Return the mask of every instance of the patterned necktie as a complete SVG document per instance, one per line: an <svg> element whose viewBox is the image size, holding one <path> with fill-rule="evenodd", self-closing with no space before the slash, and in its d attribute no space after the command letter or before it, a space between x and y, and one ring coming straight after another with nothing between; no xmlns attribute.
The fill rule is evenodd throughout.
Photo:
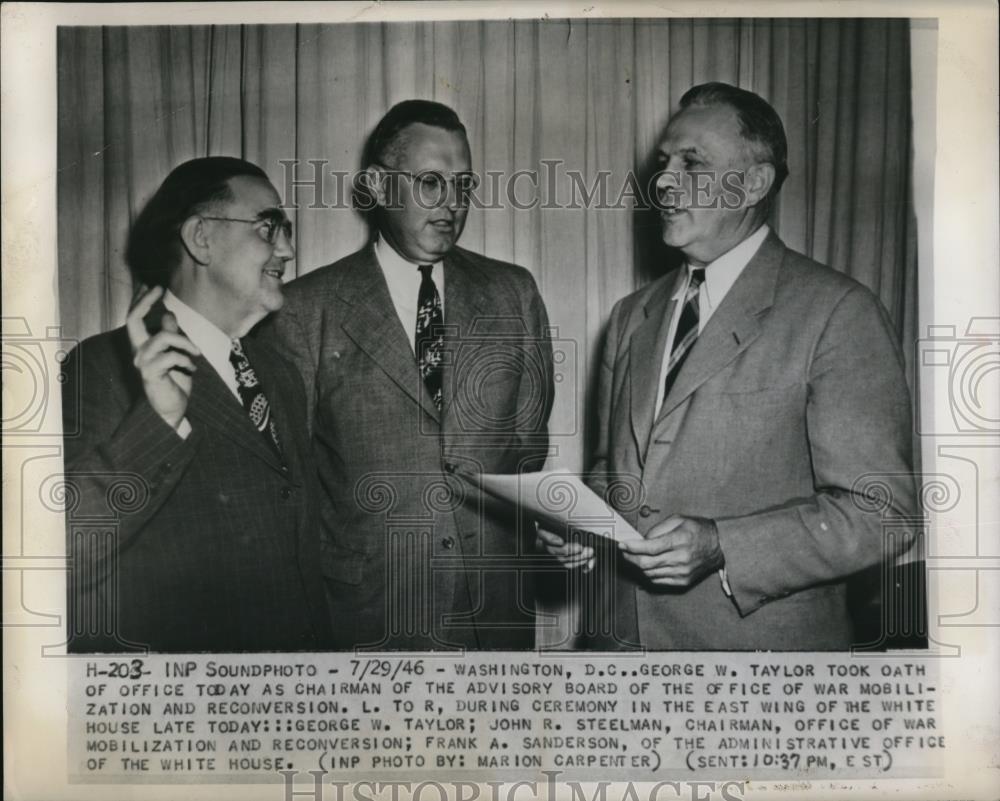
<svg viewBox="0 0 1000 801"><path fill-rule="evenodd" d="M663 397L665 402L685 361L694 345L699 332L699 289L704 280L704 268L691 269L691 276L678 322L666 374Z"/></svg>
<svg viewBox="0 0 1000 801"><path fill-rule="evenodd" d="M253 425L260 431L279 457L283 459L276 425L272 415L269 403L239 339L233 339L229 359L234 368L239 395Z"/></svg>
<svg viewBox="0 0 1000 801"><path fill-rule="evenodd" d="M422 277L418 295L418 304L415 331L415 352L420 373L436 407L440 411L443 405L442 376L442 366L444 345L443 318L440 296L432 277L433 265L425 264L418 267Z"/></svg>

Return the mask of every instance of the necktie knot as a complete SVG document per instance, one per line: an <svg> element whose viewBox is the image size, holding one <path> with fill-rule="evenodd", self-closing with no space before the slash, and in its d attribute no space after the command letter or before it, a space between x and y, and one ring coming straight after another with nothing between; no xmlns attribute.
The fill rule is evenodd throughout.
<svg viewBox="0 0 1000 801"><path fill-rule="evenodd" d="M704 282L705 276L705 268L692 268L690 282L693 287L697 288Z"/></svg>
<svg viewBox="0 0 1000 801"><path fill-rule="evenodd" d="M423 280L432 279L433 264L422 264L417 267L422 276Z"/></svg>
<svg viewBox="0 0 1000 801"><path fill-rule="evenodd" d="M242 389L256 386L258 382L254 371L239 339L233 339L231 342L231 349L229 355L229 359L234 369L238 387Z"/></svg>

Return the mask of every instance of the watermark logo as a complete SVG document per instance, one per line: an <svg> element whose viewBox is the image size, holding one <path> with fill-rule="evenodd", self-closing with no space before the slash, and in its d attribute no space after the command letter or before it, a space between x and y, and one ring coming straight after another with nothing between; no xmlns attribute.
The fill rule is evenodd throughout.
<svg viewBox="0 0 1000 801"><path fill-rule="evenodd" d="M325 779L329 774L324 770L297 771L293 770L278 770L284 780L282 801L396 801L554 801L569 798L573 801L715 801L742 801L745 797L747 781L663 781L655 783L641 783L581 782L561 779L562 771L541 771L544 780L489 781L482 784L464 781L373 781L351 782ZM308 790L301 783L297 788L294 781L298 776L311 777Z"/></svg>
<svg viewBox="0 0 1000 801"><path fill-rule="evenodd" d="M948 402L947 415L934 415L920 408L919 397L916 418L919 433L923 435L994 436L1000 432L1000 379L1000 318L975 317L970 319L964 334L959 336L957 327L952 325L929 326L927 336L916 341L916 363L921 371L921 378L932 384L938 382L947 387Z"/></svg>
<svg viewBox="0 0 1000 801"><path fill-rule="evenodd" d="M45 434L47 413L53 393L66 385L72 394L64 393L63 402L79 404L79 381L75 380L75 364L68 356L77 342L62 335L62 329L56 326L47 327L43 334L34 334L25 318L4 317L2 321L2 357L3 389L2 436L39 436ZM64 415L67 420L76 420L78 415ZM79 432L71 430L64 432L68 437ZM51 434L60 436L59 429L54 429Z"/></svg>
<svg viewBox="0 0 1000 801"><path fill-rule="evenodd" d="M664 212L712 210L731 211L751 206L744 185L744 172L733 168L722 172L659 170L645 176L631 170L620 174L609 170L585 171L569 167L560 159L540 159L537 169L468 171L447 174L429 169L418 173L386 168L352 171L333 169L325 159L280 160L285 209L354 209L366 214L380 207L391 211L417 207L428 211L448 204L461 209L621 210L632 209L653 209Z"/></svg>

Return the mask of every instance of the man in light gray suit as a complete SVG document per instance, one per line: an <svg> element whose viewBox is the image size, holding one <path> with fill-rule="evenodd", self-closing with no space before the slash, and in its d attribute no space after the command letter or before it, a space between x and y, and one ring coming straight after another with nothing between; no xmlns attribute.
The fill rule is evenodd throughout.
<svg viewBox="0 0 1000 801"><path fill-rule="evenodd" d="M493 260L458 247L475 184L465 129L451 108L414 99L394 106L376 127L365 150L365 168L376 236L361 250L292 282L272 333L277 344L299 368L310 396L310 425L324 493L321 564L338 648L413 649L439 648L526 649L534 646L534 618L530 560L536 535L508 509L496 508L456 475L461 472L513 473L539 469L548 452L547 423L553 396L552 359L545 308L531 274L522 267Z"/></svg>
<svg viewBox="0 0 1000 801"><path fill-rule="evenodd" d="M899 349L886 313L872 293L849 278L786 248L766 224L770 204L787 172L784 128L774 109L756 94L714 82L687 91L661 142L659 181L663 240L685 256L685 265L617 303L611 315L600 375L598 440L589 484L601 492L615 473L638 477L644 496L642 503L622 512L645 538L598 553L597 609L606 610L591 645L607 648L840 650L853 643L844 580L909 546L910 532L888 542L883 535L884 516L907 518L916 506L911 463L910 405ZM587 569L595 559L593 548L541 531L549 550L570 567ZM859 496L860 480L877 472L888 494L888 508L878 510Z"/></svg>

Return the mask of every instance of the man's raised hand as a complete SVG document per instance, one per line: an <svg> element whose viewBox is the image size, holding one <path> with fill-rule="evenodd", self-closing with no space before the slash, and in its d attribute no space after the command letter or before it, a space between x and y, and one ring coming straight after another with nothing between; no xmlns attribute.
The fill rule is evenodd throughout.
<svg viewBox="0 0 1000 801"><path fill-rule="evenodd" d="M185 415L192 387L192 375L195 369L193 358L200 355L200 351L187 337L180 333L176 318L168 311L162 315L161 331L149 335L144 319L164 292L163 287L154 287L139 298L126 317L126 326L133 353L133 363L141 376L145 394L151 406L172 428L177 429Z"/></svg>

